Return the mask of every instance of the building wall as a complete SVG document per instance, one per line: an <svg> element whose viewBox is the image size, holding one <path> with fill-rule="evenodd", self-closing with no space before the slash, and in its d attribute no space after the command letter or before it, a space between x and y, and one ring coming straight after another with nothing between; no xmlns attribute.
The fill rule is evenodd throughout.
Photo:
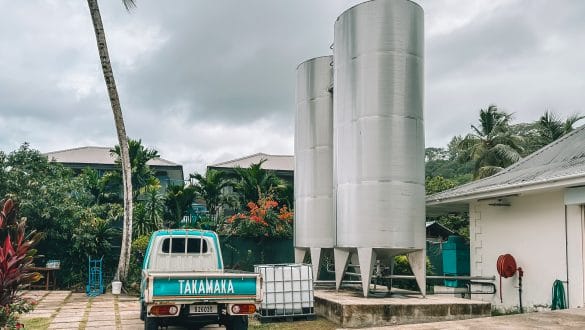
<svg viewBox="0 0 585 330"><path fill-rule="evenodd" d="M471 299L489 300L495 308L502 310L513 310L519 306L518 286L518 275L506 279L502 278L502 294L503 302L500 302L500 288L496 262L499 255L508 253L515 257L518 266L524 269L522 301L527 310L550 306L552 298L552 284L557 279L565 281L567 277L567 265L564 194L563 190L530 195L525 195L509 198L510 206L489 206L496 200L489 200L470 203L469 215L470 221L470 248L471 276L496 276L496 283L497 290L495 295L473 295ZM569 278L572 283L569 300L571 307L583 306L583 231L582 206L567 206Z"/></svg>

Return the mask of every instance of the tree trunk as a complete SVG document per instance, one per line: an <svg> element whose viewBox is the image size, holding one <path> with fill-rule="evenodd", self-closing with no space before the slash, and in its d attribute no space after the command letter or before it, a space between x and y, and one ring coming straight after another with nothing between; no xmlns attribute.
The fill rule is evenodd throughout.
<svg viewBox="0 0 585 330"><path fill-rule="evenodd" d="M117 270L114 279L116 280L125 281L127 277L130 260L132 233L132 192L131 171L129 155L128 138L126 134L121 107L107 47L105 34L97 0L88 0L88 5L92 19L94 29L103 73L113 113L119 144L123 178L124 214L123 232L119 262Z"/></svg>

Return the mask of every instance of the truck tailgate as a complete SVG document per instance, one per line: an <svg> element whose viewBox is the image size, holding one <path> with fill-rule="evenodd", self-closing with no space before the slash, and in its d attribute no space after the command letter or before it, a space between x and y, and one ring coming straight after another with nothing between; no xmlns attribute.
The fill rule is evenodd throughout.
<svg viewBox="0 0 585 330"><path fill-rule="evenodd" d="M261 301L261 278L258 274L250 273L214 273L180 272L167 273L159 272L152 272L147 275L147 285L145 297L147 302L164 301L181 301L185 302L208 301L206 300L233 302L238 301L257 302Z"/></svg>

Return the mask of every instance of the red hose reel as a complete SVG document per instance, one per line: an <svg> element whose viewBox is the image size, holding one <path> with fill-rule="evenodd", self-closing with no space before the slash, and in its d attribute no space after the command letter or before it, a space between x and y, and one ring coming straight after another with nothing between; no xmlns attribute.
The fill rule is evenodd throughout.
<svg viewBox="0 0 585 330"><path fill-rule="evenodd" d="M500 289L499 287L500 295L500 299L503 303L502 292L502 278L508 278L514 276L518 270L519 282L520 306L521 313L522 311L521 295L522 289L522 283L523 271L521 267L517 267L516 261L513 256L509 254L500 255L497 260L497 270L500 277Z"/></svg>

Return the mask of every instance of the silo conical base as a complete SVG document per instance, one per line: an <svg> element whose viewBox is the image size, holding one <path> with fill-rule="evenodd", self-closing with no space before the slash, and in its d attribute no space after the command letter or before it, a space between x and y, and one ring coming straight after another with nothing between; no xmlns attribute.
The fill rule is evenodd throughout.
<svg viewBox="0 0 585 330"><path fill-rule="evenodd" d="M373 268L376 262L376 251L372 248L358 248L357 250L358 254L360 269L361 278L364 297L369 297L369 291Z"/></svg>
<svg viewBox="0 0 585 330"><path fill-rule="evenodd" d="M300 264L298 263L303 263L308 253L310 253L312 270L313 274L313 280L317 280L319 276L319 272L321 264L323 252L323 248L301 248L295 247L295 263Z"/></svg>
<svg viewBox="0 0 585 330"><path fill-rule="evenodd" d="M350 252L348 249L336 248L334 250L335 275L336 285L336 289L339 290L341 283L347 269L348 264L349 260Z"/></svg>
<svg viewBox="0 0 585 330"><path fill-rule="evenodd" d="M415 277L421 293L424 298L426 295L426 253L425 249L421 249L423 250L419 250L406 254L412 271Z"/></svg>
<svg viewBox="0 0 585 330"><path fill-rule="evenodd" d="M320 248L310 248L312 267L313 275L313 279L316 280L319 278L319 271L321 263L322 255L322 249Z"/></svg>
<svg viewBox="0 0 585 330"><path fill-rule="evenodd" d="M299 248L295 247L294 250L295 259L295 263L303 263L304 260L306 255L309 250L308 248Z"/></svg>

